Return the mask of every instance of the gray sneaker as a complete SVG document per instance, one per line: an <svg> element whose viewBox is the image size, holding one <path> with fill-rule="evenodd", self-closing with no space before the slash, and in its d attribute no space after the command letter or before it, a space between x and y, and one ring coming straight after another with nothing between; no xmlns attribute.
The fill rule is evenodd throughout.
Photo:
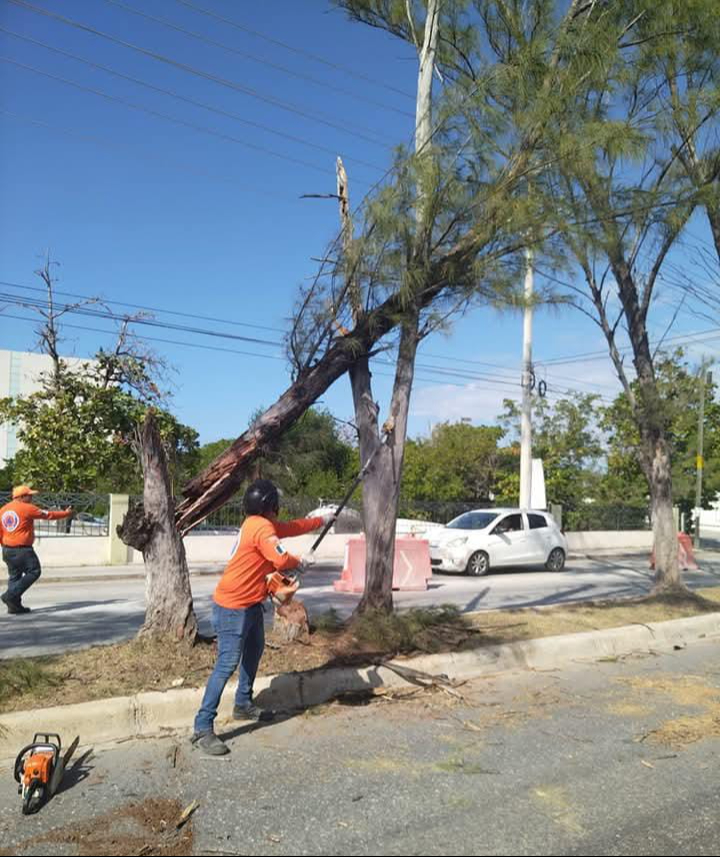
<svg viewBox="0 0 720 857"><path fill-rule="evenodd" d="M195 733L191 739L191 743L200 748L206 755L219 756L230 753L230 748L213 732L205 732L203 733Z"/></svg>
<svg viewBox="0 0 720 857"><path fill-rule="evenodd" d="M265 722L273 720L275 716L275 712L268 709L261 709L253 703L249 703L248 705L242 706L235 705L233 709L233 718L236 720L244 720L258 722Z"/></svg>

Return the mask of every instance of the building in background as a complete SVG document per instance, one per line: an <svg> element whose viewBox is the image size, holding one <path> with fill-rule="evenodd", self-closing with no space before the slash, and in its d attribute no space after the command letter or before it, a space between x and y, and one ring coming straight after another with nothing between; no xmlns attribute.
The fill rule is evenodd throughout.
<svg viewBox="0 0 720 857"><path fill-rule="evenodd" d="M49 372L52 368L52 359L45 354L0 349L0 398L24 396L37 392L41 387L39 377L44 372ZM14 457L18 449L18 442L15 428L7 423L0 425L0 467L4 466L6 462ZM91 362L87 358L63 357L62 359L73 369L81 364Z"/></svg>

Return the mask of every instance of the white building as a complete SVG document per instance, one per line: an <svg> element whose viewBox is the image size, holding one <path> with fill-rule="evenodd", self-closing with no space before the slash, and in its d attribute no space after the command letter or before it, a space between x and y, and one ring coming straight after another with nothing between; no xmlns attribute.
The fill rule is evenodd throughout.
<svg viewBox="0 0 720 857"><path fill-rule="evenodd" d="M0 398L30 395L40 389L39 375L52 369L52 361L49 355L29 352L23 352L0 349ZM4 466L5 462L14 457L18 448L18 443L15 427L3 423L0 427L0 466ZM91 362L84 358L65 357L61 358L71 367L76 367L83 363Z"/></svg>

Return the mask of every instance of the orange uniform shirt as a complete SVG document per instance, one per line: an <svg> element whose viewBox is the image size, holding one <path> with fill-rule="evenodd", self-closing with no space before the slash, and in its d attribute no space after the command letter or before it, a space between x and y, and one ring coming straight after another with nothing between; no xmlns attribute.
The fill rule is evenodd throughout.
<svg viewBox="0 0 720 857"><path fill-rule="evenodd" d="M214 594L214 600L218 605L230 609L242 609L264 601L268 594L265 577L274 571L288 571L297 567L301 560L287 551L280 542L280 538L298 536L319 528L323 523L323 517L300 519L288 522L273 522L262 516L248 516L243 523L235 549Z"/></svg>
<svg viewBox="0 0 720 857"><path fill-rule="evenodd" d="M68 517L71 513L63 511L53 511L43 510L31 503L14 500L0 508L0 522L2 533L1 543L6 547L12 547L31 546L34 541L34 519L56 520Z"/></svg>

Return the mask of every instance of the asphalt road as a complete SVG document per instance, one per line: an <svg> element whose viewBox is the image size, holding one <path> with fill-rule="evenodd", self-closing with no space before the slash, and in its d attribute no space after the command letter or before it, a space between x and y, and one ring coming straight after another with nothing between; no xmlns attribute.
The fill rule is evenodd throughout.
<svg viewBox="0 0 720 857"><path fill-rule="evenodd" d="M0 658L45 654L96 644L115 642L133 636L142 624L144 613L144 580L140 577L123 579L117 569L51 569L44 573L47 579L56 579L59 574L71 575L61 582L38 582L26 595L25 602L34 612L20 616L0 614ZM616 557L570 559L564 572L554 573L543 570L498 571L481 578L469 578L463 575L435 574L426 592L395 592L396 603L401 607L450 603L458 605L464 612L574 602L598 598L630 597L647 593L652 585L652 575L645 557ZM358 595L334 592L331 581L339 577L340 566L320 565L304 578L301 596L312 616L334 607L341 615L349 615L359 599ZM191 578L196 610L203 629L210 634L211 595L218 579L218 573L194 573ZM708 552L701 559L702 571L686 573L686 580L693 588L720 585L720 555Z"/></svg>
<svg viewBox="0 0 720 857"><path fill-rule="evenodd" d="M477 680L461 687L461 702L440 691L418 691L413 698L380 698L362 706L338 703L288 715L282 720L253 730L245 726L225 734L233 752L223 759L209 759L190 747L186 735L122 744L99 753L69 774L65 790L35 816L23 817L11 776L0 777L0 853L22 855L126 854L269 855L710 855L720 853L720 787L717 779L720 724L720 651L717 644L703 643L674 653L571 666L543 672L519 672ZM172 839L176 813L196 799L199 803L186 851L152 849ZM151 803L157 799L178 801L175 810ZM155 818L155 834L142 820Z"/></svg>

